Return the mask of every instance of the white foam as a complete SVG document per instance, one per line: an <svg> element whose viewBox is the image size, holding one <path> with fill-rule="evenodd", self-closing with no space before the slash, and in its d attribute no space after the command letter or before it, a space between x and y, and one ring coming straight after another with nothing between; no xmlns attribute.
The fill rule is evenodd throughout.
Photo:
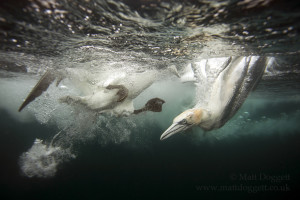
<svg viewBox="0 0 300 200"><path fill-rule="evenodd" d="M194 72L192 68L192 64L190 63L184 68L183 72L183 76L182 74L180 78L182 82L192 82L196 80Z"/></svg>
<svg viewBox="0 0 300 200"><path fill-rule="evenodd" d="M44 145L42 140L38 139L36 139L33 145L27 152L23 153L20 157L20 163L21 169L24 175L28 177L41 177L43 178L48 177L52 177L56 174L58 165L72 158L75 158L75 155L71 153L68 149L63 149L60 147Z"/></svg>

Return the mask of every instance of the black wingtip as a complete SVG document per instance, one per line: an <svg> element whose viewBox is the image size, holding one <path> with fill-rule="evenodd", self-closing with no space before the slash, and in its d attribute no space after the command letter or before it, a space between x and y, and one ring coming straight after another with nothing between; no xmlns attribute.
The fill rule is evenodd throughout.
<svg viewBox="0 0 300 200"><path fill-rule="evenodd" d="M25 106L23 103L19 108L18 111L19 112L21 112Z"/></svg>
<svg viewBox="0 0 300 200"><path fill-rule="evenodd" d="M30 103L35 100L35 98L39 97L43 92L47 90L50 85L55 79L55 75L51 71L47 71L41 78L35 86L31 91L22 104L18 110L20 112Z"/></svg>

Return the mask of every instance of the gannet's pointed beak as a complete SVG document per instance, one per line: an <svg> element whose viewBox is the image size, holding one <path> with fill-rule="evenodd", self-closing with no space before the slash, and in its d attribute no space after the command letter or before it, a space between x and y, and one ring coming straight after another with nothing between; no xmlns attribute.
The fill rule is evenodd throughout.
<svg viewBox="0 0 300 200"><path fill-rule="evenodd" d="M174 123L161 135L160 140L163 140L181 131L188 129L190 127L186 124L181 124L176 122Z"/></svg>
<svg viewBox="0 0 300 200"><path fill-rule="evenodd" d="M177 116L173 121L173 124L161 135L160 140L163 140L181 131L187 130L188 129L195 125L197 125L200 123L203 116L203 110L201 109L193 108L195 109L190 109L185 111Z"/></svg>

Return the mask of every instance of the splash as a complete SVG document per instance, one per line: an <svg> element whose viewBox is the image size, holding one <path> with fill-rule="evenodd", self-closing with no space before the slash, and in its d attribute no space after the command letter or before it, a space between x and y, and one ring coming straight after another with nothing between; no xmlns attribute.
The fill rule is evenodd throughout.
<svg viewBox="0 0 300 200"><path fill-rule="evenodd" d="M33 145L27 152L23 153L20 157L20 163L21 169L24 175L28 177L39 177L43 178L48 177L52 177L57 173L57 168L60 164L76 157L69 149L64 149L58 146L47 145L42 142L44 140L36 139Z"/></svg>

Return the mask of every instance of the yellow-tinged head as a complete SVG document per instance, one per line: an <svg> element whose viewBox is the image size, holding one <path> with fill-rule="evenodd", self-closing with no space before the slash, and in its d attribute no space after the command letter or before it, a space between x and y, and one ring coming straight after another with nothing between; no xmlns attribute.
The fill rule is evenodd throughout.
<svg viewBox="0 0 300 200"><path fill-rule="evenodd" d="M204 109L199 108L193 108L195 109L190 109L183 112L181 114L174 118L173 123L161 136L160 140L161 140L165 139L178 132L186 130L195 125L196 125L200 124L206 114Z"/></svg>

